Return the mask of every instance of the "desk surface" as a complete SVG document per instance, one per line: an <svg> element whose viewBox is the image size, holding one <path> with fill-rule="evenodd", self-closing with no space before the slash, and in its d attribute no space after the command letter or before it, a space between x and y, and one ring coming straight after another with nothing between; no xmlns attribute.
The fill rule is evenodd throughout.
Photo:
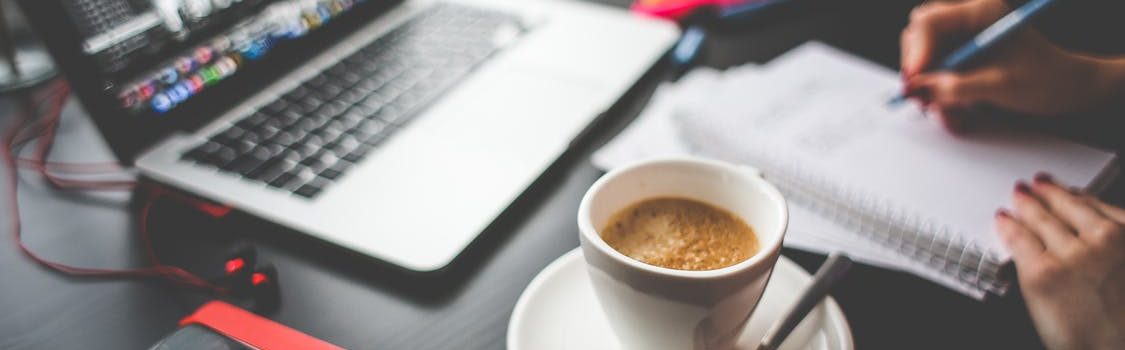
<svg viewBox="0 0 1125 350"><path fill-rule="evenodd" d="M155 212L153 233L186 237L238 236L257 245L262 255L277 266L281 273L283 304L270 318L347 348L398 349L503 349L509 315L522 289L539 270L555 258L578 245L574 219L581 194L601 173L590 165L588 156L636 115L664 74L658 68L613 109L595 134L571 151L495 224L443 278L409 277L379 264L348 257L304 240L289 232L237 215L217 222L173 209ZM143 349L174 329L177 321L204 300L198 295L155 282L94 280L65 277L30 263L5 237L0 254L0 348L46 348ZM846 313L859 348L962 348L971 347L1040 348L1018 293L983 304L907 274L858 265L832 293ZM753 61L763 62L807 40L818 39L893 67L897 59L897 37L912 3L892 0L854 0L845 5L820 4L747 23L719 28L706 45L705 64L722 67ZM128 195L95 197L57 193L45 188L32 173L22 175L20 195L27 243L50 258L84 265L123 266L142 262L135 239ZM98 158L109 157L80 108L73 102L66 111L56 159L89 160L91 149L99 149ZM785 255L812 271L824 257L787 249ZM0 108L10 112L13 103L4 101ZM615 5L624 6L624 0L611 0Z"/></svg>

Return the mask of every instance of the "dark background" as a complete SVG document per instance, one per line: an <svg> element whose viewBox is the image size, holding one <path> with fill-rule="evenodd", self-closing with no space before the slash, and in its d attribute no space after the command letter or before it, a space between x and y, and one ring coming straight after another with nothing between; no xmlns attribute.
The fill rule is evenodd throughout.
<svg viewBox="0 0 1125 350"><path fill-rule="evenodd" d="M575 218L580 196L602 173L589 164L589 155L636 116L659 82L675 76L670 66L662 63L640 82L599 124L522 197L450 268L437 275L412 275L380 263L328 248L299 235L239 214L215 220L171 204L158 203L151 218L151 233L172 247L163 253L167 260L198 264L238 239L254 243L263 257L279 268L283 299L280 309L267 317L346 348L397 349L504 349L508 318L522 289L542 267L578 245ZM22 256L9 238L0 243L0 348L89 349L138 349L147 347L175 329L177 321L207 299L203 295L159 282L98 280L67 277L42 268ZM911 275L859 265L832 291L852 327L858 349L979 348L1041 348L1017 291L1006 297L980 302ZM899 34L913 1L882 0L810 1L738 24L706 24L711 31L702 62L717 67L766 61L806 41L820 40L890 67L897 67ZM90 196L52 191L32 173L24 171L19 185L26 243L51 259L87 266L120 267L143 263L133 224L137 203L126 194ZM111 157L82 111L73 101L65 111L55 156L57 160L88 161ZM787 249L784 254L812 272L824 257ZM10 98L0 103L0 112L8 116L15 106ZM7 237L9 216L0 216ZM626 0L609 0L614 6L627 6ZM1119 188L1109 196L1121 200Z"/></svg>

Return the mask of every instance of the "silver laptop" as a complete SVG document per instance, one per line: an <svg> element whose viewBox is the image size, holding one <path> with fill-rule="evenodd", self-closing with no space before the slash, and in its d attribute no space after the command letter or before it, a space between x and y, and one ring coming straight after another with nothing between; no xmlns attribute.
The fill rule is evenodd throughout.
<svg viewBox="0 0 1125 350"><path fill-rule="evenodd" d="M674 25L579 1L406 0L401 2L332 0L27 0L21 3L116 155L155 181L219 202L347 249L418 271L435 271L447 265L565 151L597 115L605 111L666 53L679 35Z"/></svg>

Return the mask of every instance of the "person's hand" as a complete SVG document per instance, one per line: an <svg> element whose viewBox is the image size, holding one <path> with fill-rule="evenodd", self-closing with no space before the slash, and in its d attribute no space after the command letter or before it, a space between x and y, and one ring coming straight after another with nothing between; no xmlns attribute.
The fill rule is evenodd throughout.
<svg viewBox="0 0 1125 350"><path fill-rule="evenodd" d="M915 9L901 39L901 67L906 86L904 93L914 97L945 126L952 131L958 131L977 119L972 113L975 108L984 105L1029 115L1050 116L1089 110L1121 93L1118 83L1122 65L1116 61L1096 58L1064 51L1030 28L1025 28L999 44L968 69L956 72L923 73L928 66L937 65L945 54L966 42L1012 10L1001 0L968 0L955 3L941 2L929 3Z"/></svg>
<svg viewBox="0 0 1125 350"><path fill-rule="evenodd" d="M1077 194L1058 185L1046 175L1037 175L1032 185L1017 183L1011 212L1002 209L997 212L996 221L999 236L1012 255L1018 275L1018 280L1031 317L1044 345L1051 349L1125 349L1125 209L1112 206L1086 195Z"/></svg>

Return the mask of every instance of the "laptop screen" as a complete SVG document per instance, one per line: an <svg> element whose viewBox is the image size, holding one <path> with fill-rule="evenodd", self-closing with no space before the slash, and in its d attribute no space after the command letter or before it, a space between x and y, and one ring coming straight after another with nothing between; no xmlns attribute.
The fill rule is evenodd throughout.
<svg viewBox="0 0 1125 350"><path fill-rule="evenodd" d="M82 49L95 60L108 90L124 110L137 115L160 115L168 112L269 54L271 46L301 37L351 8L354 1L342 0L293 0L287 1L241 0L67 0L65 8L83 36Z"/></svg>
<svg viewBox="0 0 1125 350"><path fill-rule="evenodd" d="M88 111L119 158L128 163L140 151L174 130L195 127L213 119L219 112L259 89L265 81L279 76L316 52L315 46L326 44L362 22L366 15L344 16L370 6L365 3L389 5L395 1L333 0L23 0L21 4Z"/></svg>

